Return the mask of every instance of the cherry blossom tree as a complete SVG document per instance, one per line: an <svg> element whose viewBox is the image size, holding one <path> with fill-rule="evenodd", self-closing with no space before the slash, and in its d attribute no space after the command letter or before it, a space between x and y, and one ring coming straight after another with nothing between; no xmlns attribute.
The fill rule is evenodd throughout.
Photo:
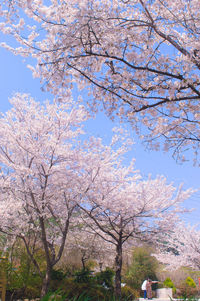
<svg viewBox="0 0 200 301"><path fill-rule="evenodd" d="M107 164L102 164L103 155L97 157L97 153L93 153L96 164L96 172L87 159L87 166L85 166L86 173L92 177L90 187L84 194L83 201L79 202L79 206L82 210L83 214L82 216L83 220L91 230L103 239L115 247L115 295L121 296L121 276L123 248L129 242L136 245L140 241L156 241L159 233L168 233L174 226L178 219L177 213L185 210L180 208L180 204L191 194L192 190L183 191L181 186L177 192L176 189L172 184L167 184L165 177L158 177L155 179L148 178L146 181L141 179L138 173L134 170L132 165L124 167L117 165L107 161ZM102 153L101 148L96 148L97 152Z"/></svg>
<svg viewBox="0 0 200 301"><path fill-rule="evenodd" d="M113 264L113 255L115 252L113 245L109 244L98 235L96 233L92 232L90 228L86 227L85 222L80 228L80 222L77 229L73 229L70 233L68 237L68 242L67 246L66 255L74 251L80 253L80 258L82 265L83 270L86 269L88 260L93 260L99 265L94 267L96 271L96 269L100 269L100 271L105 267L111 267Z"/></svg>
<svg viewBox="0 0 200 301"><path fill-rule="evenodd" d="M156 255L157 259L161 261L161 262L165 264L167 269L175 270L181 267L191 267L197 270L200 270L200 232L197 226L193 226L182 224L184 223L179 223L171 232L166 235L162 235L159 246L159 251Z"/></svg>
<svg viewBox="0 0 200 301"><path fill-rule="evenodd" d="M26 95L16 94L11 101L12 106L11 110L4 114L1 114L0 123L0 157L1 167L0 188L1 192L0 203L1 232L6 233L13 238L18 237L24 242L27 252L30 257L43 281L41 294L42 296L47 292L53 266L60 260L66 241L67 235L70 229L70 225L75 222L73 213L76 209L78 191L74 175L78 167L79 158L80 154L79 149L79 141L82 130L80 124L87 119L87 115L82 106L72 109L70 104L53 104L47 103L43 106L33 100ZM34 256L34 249L33 247L35 239L37 244L44 249L46 262L46 271L44 276L38 263ZM30 245L30 237L32 237L32 242ZM73 144L77 145L76 150Z"/></svg>
<svg viewBox="0 0 200 301"><path fill-rule="evenodd" d="M0 189L0 202L1 232L23 240L28 254L42 277L42 272L28 243L31 234L38 239L45 252L46 268L41 295L44 295L48 288L52 268L61 258L69 231L79 224L86 223L90 230L115 247L115 289L116 295L120 295L121 287L122 252L124 244L131 240L154 240L156 233L169 231L177 220L177 213L181 211L179 204L189 197L192 190L184 191L180 188L177 192L173 184L167 184L165 178L160 177L143 181L134 167L134 158L129 165L123 166L123 158L132 142L123 129L114 129L115 133L110 144L105 146L100 138L88 137L85 142L81 140L80 135L83 131L80 124L89 117L82 105L72 109L73 102L55 103L41 105L26 95L17 94L11 99L12 109L0 117L0 158L1 166Z"/></svg>
<svg viewBox="0 0 200 301"><path fill-rule="evenodd" d="M6 114L1 113L0 124L0 209L1 222L0 231L11 237L10 244L18 237L24 242L27 252L30 257L43 281L41 293L42 296L47 292L53 267L59 262L66 244L68 234L81 223L79 204L86 204L87 200L85 196L93 186L97 188L100 182L98 169L119 168L123 159L122 155L126 152L131 142L126 137L124 131L116 129L110 145L104 146L101 139L86 136L86 142L80 135L84 132L81 125L89 116L82 105L75 107L69 98L65 103L51 103L47 102L42 106L27 95L17 94L10 100L12 107ZM46 264L45 276L34 254L35 246L44 248ZM133 163L131 163L129 169L133 169Z"/></svg>
<svg viewBox="0 0 200 301"><path fill-rule="evenodd" d="M74 1L54 0L50 1L34 0L13 0L4 2L1 7L2 17L1 29L5 33L13 34L17 40L22 46L14 49L8 48L16 54L27 56L32 55L37 61L37 66L32 68L34 76L41 77L49 89L57 95L59 87L68 87L71 83L71 76L78 85L80 89L87 88L90 94L89 103L93 108L98 102L102 103L109 116L118 116L123 120L128 121L143 139L153 148L157 149L160 142L164 142L164 148L167 152L172 147L175 156L182 160L186 159L183 154L188 148L194 150L194 163L197 162L200 136L199 127L199 102L200 94L199 89L200 47L199 43L200 13L200 4L198 0L153 0L114 0L90 0ZM31 19L30 24L26 24L28 19L23 18L24 13ZM19 21L14 21L14 16L20 16Z"/></svg>

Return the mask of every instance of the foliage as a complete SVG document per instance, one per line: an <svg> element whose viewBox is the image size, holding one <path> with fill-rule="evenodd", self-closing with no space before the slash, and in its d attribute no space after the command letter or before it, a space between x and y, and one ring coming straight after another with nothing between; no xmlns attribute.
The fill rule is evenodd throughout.
<svg viewBox="0 0 200 301"><path fill-rule="evenodd" d="M164 280L163 285L168 288L172 288L173 293L176 293L176 288L172 280L170 280L172 279L168 277Z"/></svg>
<svg viewBox="0 0 200 301"><path fill-rule="evenodd" d="M125 287L122 287L121 291L121 295L123 299L128 300L135 300L139 298L140 296L140 294L138 290L134 289L127 285L123 286Z"/></svg>
<svg viewBox="0 0 200 301"><path fill-rule="evenodd" d="M69 298L65 296L62 291L58 290L55 292L50 292L43 297L40 301L60 301L64 300L73 301L126 301L135 300L136 296L138 296L136 292L136 294L133 292L135 291L130 288L126 287L125 289L125 286L122 290L122 294L121 298L117 298L117 297L111 294L106 295L102 296L104 295L99 296L99 294L91 296L90 294L89 296L87 291L84 292L79 295L75 295L74 297Z"/></svg>
<svg viewBox="0 0 200 301"><path fill-rule="evenodd" d="M52 292L48 292L45 296L40 299L40 301L65 301L66 299L66 297L60 289L56 290L58 291Z"/></svg>
<svg viewBox="0 0 200 301"><path fill-rule="evenodd" d="M67 298L75 298L72 300L78 300L82 298L93 298L96 300L104 300L108 300L113 291L113 286L112 284L114 272L110 269L106 267L106 270L99 273L94 274L88 269L83 269L75 272L71 278L66 278L61 281L55 280L51 282L51 289L54 290L59 287L66 294Z"/></svg>
<svg viewBox="0 0 200 301"><path fill-rule="evenodd" d="M74 279L73 278L69 279L64 279L60 287L65 293L68 299L73 298L76 296L77 298L84 295L90 298L96 298L96 300L106 300L106 298L109 299L110 295L111 292L106 289L102 286L97 284L94 278L94 281L86 282L88 283L78 282L74 282Z"/></svg>
<svg viewBox="0 0 200 301"><path fill-rule="evenodd" d="M75 272L74 276L75 278L74 277L74 282L81 283L87 283L91 281L92 277L92 273L93 273L90 269L86 268L84 269L83 269L79 271Z"/></svg>
<svg viewBox="0 0 200 301"><path fill-rule="evenodd" d="M56 271L56 269L52 269L51 274L51 280L60 280L60 281L64 279L66 277L66 273L64 273L61 269L57 269Z"/></svg>
<svg viewBox="0 0 200 301"><path fill-rule="evenodd" d="M144 246L142 247L134 248L133 251L132 256L131 263L127 270L125 277L125 281L132 287L136 289L140 289L141 287L142 282L146 279L151 278L149 279L157 280L156 271L158 267L158 262L155 257L151 256L151 252L152 252L151 248L148 248Z"/></svg>
<svg viewBox="0 0 200 301"><path fill-rule="evenodd" d="M97 262L94 260L88 260L86 264L86 268L90 270L92 270L97 267Z"/></svg>
<svg viewBox="0 0 200 301"><path fill-rule="evenodd" d="M185 282L189 287L196 288L196 284L194 280L189 276L188 276L185 281Z"/></svg>
<svg viewBox="0 0 200 301"><path fill-rule="evenodd" d="M76 296L69 300L70 301L88 301L92 299L86 295L88 294L84 293L79 296Z"/></svg>
<svg viewBox="0 0 200 301"><path fill-rule="evenodd" d="M35 298L40 296L41 287L42 283L41 282L41 278L38 273L34 265L31 261L23 245L20 241L15 241L17 242L13 245L11 258L7 262L7 290L9 294L11 294L17 298L25 297L28 298ZM40 265L41 269L45 269L44 260L44 252L39 247L35 253L35 257L38 261Z"/></svg>
<svg viewBox="0 0 200 301"><path fill-rule="evenodd" d="M192 288L183 283L184 284L182 284L177 288L179 289L178 293L179 297L187 298L196 297L198 294L198 290L196 288Z"/></svg>
<svg viewBox="0 0 200 301"><path fill-rule="evenodd" d="M96 300L100 301L103 300L107 301L112 300L118 300L113 294L113 281L114 271L107 267L104 271L96 273L92 278L91 275L91 271L87 270L84 274L82 270L75 273L73 278L62 279L64 280L56 283L58 288L59 285L61 291L65 292L65 294L69 300ZM131 300L139 297L138 291L126 285L122 289L122 298L119 300ZM78 275L78 281L76 280Z"/></svg>
<svg viewBox="0 0 200 301"><path fill-rule="evenodd" d="M115 274L113 270L108 267L103 271L99 272L95 275L97 283L101 285L105 285L108 288L112 288L113 286L113 279Z"/></svg>
<svg viewBox="0 0 200 301"><path fill-rule="evenodd" d="M179 287L179 294L185 298L191 298L197 296L198 292L198 288L197 288L195 283L193 279L191 277L187 277L185 280L185 281L182 282Z"/></svg>

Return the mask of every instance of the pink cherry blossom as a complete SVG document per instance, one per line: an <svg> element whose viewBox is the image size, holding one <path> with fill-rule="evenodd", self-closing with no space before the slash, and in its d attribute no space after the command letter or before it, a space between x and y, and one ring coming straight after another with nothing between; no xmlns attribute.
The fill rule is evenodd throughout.
<svg viewBox="0 0 200 301"><path fill-rule="evenodd" d="M116 250L112 254L115 258L115 291L118 296L121 291L121 278L122 254L124 247L128 242L132 244L136 241L153 241L158 233L168 233L177 221L177 214L185 211L181 207L182 202L192 194L191 188L185 191L181 187L177 190L172 184L168 184L165 178L161 176L153 179L149 176L146 180L142 179L140 173L134 167L135 158L128 165L123 165L124 156L129 149L131 142L123 129L114 129L114 136L110 143L105 146L100 138L86 136L84 140L83 122L88 119L88 114L82 105L74 105L73 101L68 97L67 101L41 104L25 94L17 94L10 101L13 107L0 117L0 160L1 164L0 177L0 210L1 224L0 231L13 238L19 238L24 242L27 252L43 280L41 296L47 292L52 268L58 263L66 246L72 248L75 242L72 243L70 238L77 235L77 230L82 224L82 233L87 240L89 228L91 237L95 237L103 245L112 245L107 249ZM29 242L29 238L43 248L45 253L46 267L46 273L44 278L39 264L34 257L34 249ZM87 246L80 240L79 245L80 250L85 250ZM94 252L98 253L97 247Z"/></svg>
<svg viewBox="0 0 200 301"><path fill-rule="evenodd" d="M99 1L95 0L67 1L14 0L10 1L4 1L0 9L2 18L0 27L2 31L13 35L22 47L13 48L9 47L14 53L34 57L38 62L33 68L34 75L40 77L46 85L47 88L57 95L59 87L70 87L72 79L77 84L80 90L86 88L90 96L88 100L89 106L96 110L99 104L102 104L104 109L111 118L118 117L125 121L130 122L133 127L147 142L151 148L158 149L161 142L166 152L172 148L177 159L184 160L183 152L190 148L194 153L194 163L198 164L199 134L199 93L200 46L199 41L200 15L200 4L198 0L183 1L179 0L157 0L153 1L147 0L114 1L110 0ZM23 23L27 25L26 29L21 28ZM21 19L25 14L24 23Z"/></svg>

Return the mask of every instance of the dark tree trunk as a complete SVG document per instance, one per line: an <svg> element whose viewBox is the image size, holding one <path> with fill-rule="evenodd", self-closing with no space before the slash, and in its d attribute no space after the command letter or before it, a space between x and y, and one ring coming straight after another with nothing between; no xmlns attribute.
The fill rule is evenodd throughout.
<svg viewBox="0 0 200 301"><path fill-rule="evenodd" d="M81 259L83 271L84 270L86 269L85 263L86 259L83 257Z"/></svg>
<svg viewBox="0 0 200 301"><path fill-rule="evenodd" d="M121 297L121 278L122 262L122 244L121 239L120 239L116 248L115 266L115 296L119 298Z"/></svg>
<svg viewBox="0 0 200 301"><path fill-rule="evenodd" d="M42 283L41 296L42 297L43 297L48 293L51 277L51 270L53 270L49 267L47 267L46 273Z"/></svg>

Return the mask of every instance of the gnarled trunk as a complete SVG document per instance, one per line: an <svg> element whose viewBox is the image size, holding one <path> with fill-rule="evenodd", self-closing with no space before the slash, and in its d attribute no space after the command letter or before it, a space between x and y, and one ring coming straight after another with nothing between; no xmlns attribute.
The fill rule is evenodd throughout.
<svg viewBox="0 0 200 301"><path fill-rule="evenodd" d="M115 296L117 297L121 297L121 278L122 262L122 243L120 239L116 248L115 266Z"/></svg>

